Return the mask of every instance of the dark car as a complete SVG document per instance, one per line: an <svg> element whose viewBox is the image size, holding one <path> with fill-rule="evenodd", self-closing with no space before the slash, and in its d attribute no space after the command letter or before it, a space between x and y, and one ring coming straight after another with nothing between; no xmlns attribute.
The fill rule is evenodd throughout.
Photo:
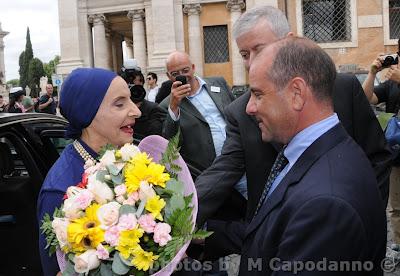
<svg viewBox="0 0 400 276"><path fill-rule="evenodd" d="M42 275L38 246L39 229L36 217L36 208L38 194L48 171L59 156L62 151L72 140L64 138L65 128L67 124L67 120L54 115L42 113L27 113L23 114L7 113L0 113L0 225L1 249L0 258L1 262L0 269L0 276L7 275ZM189 168L194 179L202 172L188 163ZM136 145L140 140L135 140Z"/></svg>
<svg viewBox="0 0 400 276"><path fill-rule="evenodd" d="M40 113L16 114L0 113L0 224L1 250L0 257L2 265L0 267L0 275L42 275L38 249L38 225L36 219L36 204L38 193L48 171L66 145L72 141L63 138L67 121L54 115Z"/></svg>

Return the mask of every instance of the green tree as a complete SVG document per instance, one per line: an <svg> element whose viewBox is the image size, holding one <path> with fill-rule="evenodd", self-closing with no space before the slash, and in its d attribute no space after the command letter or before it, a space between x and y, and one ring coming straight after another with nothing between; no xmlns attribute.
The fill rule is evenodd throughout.
<svg viewBox="0 0 400 276"><path fill-rule="evenodd" d="M39 95L38 94L40 89L40 78L45 75L45 70L44 72L43 64L41 60L37 58L33 58L30 62L28 72L28 85L31 89L31 95L35 97Z"/></svg>
<svg viewBox="0 0 400 276"><path fill-rule="evenodd" d="M19 79L14 79L7 81L7 85L12 85L10 86L15 87L19 86Z"/></svg>
<svg viewBox="0 0 400 276"><path fill-rule="evenodd" d="M45 73L45 74L48 78L48 81L51 82L51 76L56 73L56 66L59 64L60 60L60 56L58 55L56 55L53 59L48 62L50 63L44 63L43 66Z"/></svg>
<svg viewBox="0 0 400 276"><path fill-rule="evenodd" d="M30 73L29 74L29 69L30 63L33 58L33 53L32 44L30 38L30 31L28 26L27 30L25 51L20 54L19 60L20 70L19 69L20 77L20 82L21 86L25 88L26 85L29 85L30 80L29 82L28 76Z"/></svg>

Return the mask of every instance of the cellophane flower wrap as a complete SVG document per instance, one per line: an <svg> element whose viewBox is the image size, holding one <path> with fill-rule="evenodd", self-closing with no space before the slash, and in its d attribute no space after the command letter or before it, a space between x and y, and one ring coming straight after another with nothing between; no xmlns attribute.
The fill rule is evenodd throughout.
<svg viewBox="0 0 400 276"><path fill-rule="evenodd" d="M46 236L50 253L56 252L59 265L63 275L75 275L79 274L94 275L170 275L182 258L192 238L205 238L209 233L202 231L194 232L194 226L197 213L197 195L189 170L177 151L178 137L173 138L170 143L160 136L149 136L141 141L138 147L128 143L119 149L107 146L99 156L99 161L94 164L89 162L85 163L85 172L80 184L68 188L62 206L54 211L53 218L46 214L41 227Z"/></svg>

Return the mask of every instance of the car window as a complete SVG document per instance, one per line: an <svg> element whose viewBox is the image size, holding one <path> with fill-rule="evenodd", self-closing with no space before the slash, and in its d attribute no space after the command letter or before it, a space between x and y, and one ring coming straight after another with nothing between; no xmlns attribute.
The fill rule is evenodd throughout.
<svg viewBox="0 0 400 276"><path fill-rule="evenodd" d="M58 153L58 154L62 154L61 153L67 145L72 143L73 141L73 139L62 138L58 137L50 137L50 140L54 146Z"/></svg>
<svg viewBox="0 0 400 276"><path fill-rule="evenodd" d="M15 145L11 140L3 136L0 140L0 154L1 158L0 165L0 177L5 178L15 176L30 176L27 169L17 147Z"/></svg>

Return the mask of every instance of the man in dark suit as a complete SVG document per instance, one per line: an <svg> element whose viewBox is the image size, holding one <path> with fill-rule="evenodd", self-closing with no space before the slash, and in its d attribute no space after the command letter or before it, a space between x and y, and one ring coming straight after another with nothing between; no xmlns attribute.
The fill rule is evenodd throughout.
<svg viewBox="0 0 400 276"><path fill-rule="evenodd" d="M220 156L216 158L212 166L197 178L196 183L199 200L199 211L197 219L198 223L202 224L215 213L232 190L233 186L244 173L246 173L248 193L247 211L246 220L251 219L273 163L281 145L270 143L262 143L260 132L255 118L246 114L245 110L250 94L246 93L231 104L225 109L227 137ZM383 202L387 203L391 155L387 148L383 133L357 79L351 75L338 74L335 82L333 99L334 108L347 132L361 147L367 155L375 172ZM234 36L247 69L260 50L280 38L292 35L286 18L280 10L269 6L260 6L245 12L236 22L234 26ZM221 245L226 237L221 237L216 233L209 238L209 242L216 241ZM240 244L236 238L230 238L226 243L236 244L235 250L240 250ZM223 231L228 233L229 225L224 225ZM229 254L231 251L225 251L220 254ZM217 254L217 250L212 248L213 253ZM314 69L319 71L319 67Z"/></svg>
<svg viewBox="0 0 400 276"><path fill-rule="evenodd" d="M160 106L168 112L163 128L163 136L168 139L174 136L180 128L181 134L180 139L181 153L185 160L201 170L209 167L217 155L219 155L226 136L225 131L225 126L224 107L233 101L234 98L225 80L220 77L207 78L203 79L194 75L195 67L191 62L189 57L186 53L177 51L170 54L167 59L166 64L168 77L173 82L170 95L161 102ZM179 76L184 76L188 84L183 84L175 79Z"/></svg>
<svg viewBox="0 0 400 276"><path fill-rule="evenodd" d="M310 275L384 275L380 265L385 255L386 243L386 220L382 201L379 194L375 176L370 163L361 149L346 132L333 109L333 87L336 74L335 66L329 55L309 39L288 37L278 41L263 49L251 65L249 73L251 95L245 111L257 119L263 142L275 142L285 145L278 154L267 180L253 217L244 233L240 271L240 275L286 275L299 269L299 274ZM318 267L317 263L325 260L329 262L359 262L363 264L359 269L351 266L343 271L331 267ZM315 266L305 266L305 262L312 262ZM303 268L294 265L303 261ZM293 267L288 268L288 262ZM313 70L319 66L320 70Z"/></svg>

